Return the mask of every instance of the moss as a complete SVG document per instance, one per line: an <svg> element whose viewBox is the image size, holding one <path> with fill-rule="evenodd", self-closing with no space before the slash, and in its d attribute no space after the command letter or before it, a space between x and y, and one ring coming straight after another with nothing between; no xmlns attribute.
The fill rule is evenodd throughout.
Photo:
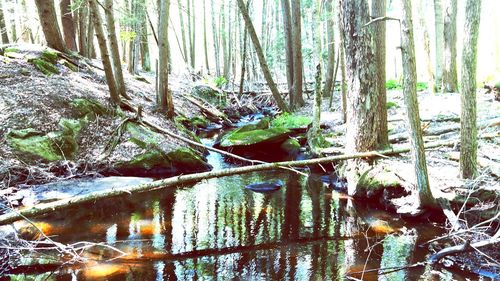
<svg viewBox="0 0 500 281"><path fill-rule="evenodd" d="M31 59L28 61L35 65L36 68L46 75L50 76L54 74L58 74L60 73L56 66L53 64L42 59L40 59L34 58L36 59Z"/></svg>
<svg viewBox="0 0 500 281"><path fill-rule="evenodd" d="M205 118L200 116L196 116L190 119L185 117L186 116L179 116L175 118L175 122L182 126L186 129L195 130L199 128L207 128L209 125L209 121Z"/></svg>
<svg viewBox="0 0 500 281"><path fill-rule="evenodd" d="M78 116L79 118L86 117L91 120L96 120L94 119L98 116L102 116L107 115L110 113L108 109L98 101L91 99L76 99L70 102L70 103L77 111Z"/></svg>
<svg viewBox="0 0 500 281"><path fill-rule="evenodd" d="M76 139L81 128L81 124L78 120L65 119L61 119L59 123L61 130L45 134L31 128L19 130L14 130L7 134L7 142L15 150L33 155L36 158L41 158L49 161L53 161L67 159L73 159L78 149L78 145Z"/></svg>
<svg viewBox="0 0 500 281"><path fill-rule="evenodd" d="M138 146L144 149L150 149L160 143L163 138L160 134L156 133L149 129L136 123L132 122L127 122L126 129L131 135L129 140L134 143Z"/></svg>
<svg viewBox="0 0 500 281"><path fill-rule="evenodd" d="M180 148L168 153L167 156L171 162L178 170L185 171L205 171L211 169L210 165L207 164L203 158L198 155L196 151L190 148L186 147L184 148Z"/></svg>
<svg viewBox="0 0 500 281"><path fill-rule="evenodd" d="M309 126L312 121L310 117L285 113L280 115L271 122L270 126L273 127L279 127L291 129L299 128L303 128Z"/></svg>
<svg viewBox="0 0 500 281"><path fill-rule="evenodd" d="M141 154L137 155L131 160L121 165L120 168L131 169L142 169L149 170L161 166L171 166L169 160L165 154L161 150L153 149Z"/></svg>
<svg viewBox="0 0 500 281"><path fill-rule="evenodd" d="M393 173L385 171L380 171L373 174L371 168L361 175L358 182L358 187L366 191L368 194L383 190L383 189L396 187L400 186L400 182L398 177Z"/></svg>
<svg viewBox="0 0 500 281"><path fill-rule="evenodd" d="M30 71L29 70L25 68L21 68L19 72L20 72L20 74L24 76L28 76L30 75Z"/></svg>
<svg viewBox="0 0 500 281"><path fill-rule="evenodd" d="M4 49L3 56L16 59L20 59L24 58L24 55L20 52L19 48L13 47L8 47Z"/></svg>
<svg viewBox="0 0 500 281"><path fill-rule="evenodd" d="M46 61L54 64L57 62L58 56L58 52L54 50L50 49L46 49L42 51L40 58Z"/></svg>
<svg viewBox="0 0 500 281"><path fill-rule="evenodd" d="M399 84L397 80L393 79L386 81L386 89L392 90L397 89L401 89L401 85Z"/></svg>
<svg viewBox="0 0 500 281"><path fill-rule="evenodd" d="M275 143L283 141L287 138L290 133L289 129L283 128L272 128L268 129L260 129L248 131L241 132L237 130L230 133L224 137L220 144L222 147L241 146L245 146L260 143Z"/></svg>
<svg viewBox="0 0 500 281"><path fill-rule="evenodd" d="M422 91L427 89L428 87L427 83L425 82L417 82L416 85L417 91Z"/></svg>
<svg viewBox="0 0 500 281"><path fill-rule="evenodd" d="M498 89L499 91L500 89L500 81L498 82L494 85L494 88Z"/></svg>
<svg viewBox="0 0 500 281"><path fill-rule="evenodd" d="M133 78L138 81L145 82L143 83L151 84L147 79L139 75L134 75Z"/></svg>
<svg viewBox="0 0 500 281"><path fill-rule="evenodd" d="M61 60L60 63L70 69L71 71L76 72L78 71L78 67L72 63L66 60Z"/></svg>
<svg viewBox="0 0 500 281"><path fill-rule="evenodd" d="M227 95L223 93L221 93L214 89L208 86L204 85L198 85L193 88L192 93L193 95L198 97L219 108L224 108L227 104Z"/></svg>

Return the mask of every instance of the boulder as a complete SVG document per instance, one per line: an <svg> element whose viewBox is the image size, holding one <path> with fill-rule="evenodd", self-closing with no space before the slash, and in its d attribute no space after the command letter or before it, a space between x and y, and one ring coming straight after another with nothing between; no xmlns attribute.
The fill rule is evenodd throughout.
<svg viewBox="0 0 500 281"><path fill-rule="evenodd" d="M197 85L193 88L191 93L192 95L202 99L220 109L226 107L228 103L226 94L223 93L223 92L216 88L206 85L200 84L202 85Z"/></svg>
<svg viewBox="0 0 500 281"><path fill-rule="evenodd" d="M275 180L277 181L267 182L263 182L250 184L246 186L245 187L245 188L253 191L258 192L264 193L271 192L278 190L284 185L283 181L279 180Z"/></svg>

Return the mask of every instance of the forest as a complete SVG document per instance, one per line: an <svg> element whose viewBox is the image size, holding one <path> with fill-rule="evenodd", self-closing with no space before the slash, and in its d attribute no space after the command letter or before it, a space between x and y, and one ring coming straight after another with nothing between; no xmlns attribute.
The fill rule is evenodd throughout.
<svg viewBox="0 0 500 281"><path fill-rule="evenodd" d="M455 280L500 280L500 3L496 0L29 0L0 0L0 280Z"/></svg>

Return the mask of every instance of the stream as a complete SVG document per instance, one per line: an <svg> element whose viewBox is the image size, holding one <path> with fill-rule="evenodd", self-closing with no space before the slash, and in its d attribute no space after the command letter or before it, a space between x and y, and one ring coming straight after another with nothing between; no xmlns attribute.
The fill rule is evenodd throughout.
<svg viewBox="0 0 500 281"><path fill-rule="evenodd" d="M321 180L321 175L313 174L307 178L288 171L258 172L203 181L193 185L156 191L131 198L116 198L100 203L73 208L37 221L37 226L55 240L64 243L72 243L80 241L105 242L128 254L122 257L112 249L95 247L83 255L88 258L85 264L52 265L49 257L33 254L44 266L29 267L31 260L27 256L23 273L11 275L11 280L225 280L233 279L254 280L345 280L345 274L364 280L442 280L463 280L476 277L447 271L442 268L419 267L391 272L379 272L371 269L398 267L424 261L428 253L427 246L419 247L425 241L442 234L443 230L431 223L408 223L386 212L369 208L363 203L354 204L348 196L333 190ZM268 193L259 193L244 188L247 184L280 180L285 184L280 190ZM214 170L235 166L228 163L218 154L210 153L208 159ZM214 143L214 137L203 139L206 144Z"/></svg>

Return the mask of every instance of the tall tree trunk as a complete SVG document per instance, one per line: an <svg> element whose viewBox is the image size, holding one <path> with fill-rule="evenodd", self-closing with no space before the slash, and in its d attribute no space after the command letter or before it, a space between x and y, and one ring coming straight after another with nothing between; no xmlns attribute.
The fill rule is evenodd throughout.
<svg viewBox="0 0 500 281"><path fill-rule="evenodd" d="M2 42L4 44L9 44L9 41L8 34L5 22L4 11L2 4L2 0L0 0L0 30Z"/></svg>
<svg viewBox="0 0 500 281"><path fill-rule="evenodd" d="M57 23L57 18L53 0L35 0L38 12L39 18L45 38L49 47L53 48L62 52L67 52L67 49L62 37L59 27Z"/></svg>
<svg viewBox="0 0 500 281"><path fill-rule="evenodd" d="M185 60L186 63L188 63L188 58L189 54L187 51L186 36L186 32L184 20L184 13L182 4L183 0L179 0L177 1L178 5L178 9L181 28L182 50L181 48L181 50L183 53L183 55L182 55Z"/></svg>
<svg viewBox="0 0 500 281"><path fill-rule="evenodd" d="M191 22L190 25L191 26L190 31L191 40L190 41L191 63L191 66L194 70L196 66L195 54L196 48L195 50L196 42L196 27L195 20L196 18L194 14L195 13L194 2L196 0L188 0L188 4L190 1L191 7L188 7L188 17Z"/></svg>
<svg viewBox="0 0 500 281"><path fill-rule="evenodd" d="M243 26L243 30L244 28L243 35L243 43L242 41L243 46L243 50L241 62L241 73L239 89L239 96L241 97L243 93L245 75L247 63L247 57L248 37L248 32L244 25ZM247 11L248 11L251 1L252 0L248 0L246 5Z"/></svg>
<svg viewBox="0 0 500 281"><path fill-rule="evenodd" d="M26 0L21 0L22 16L21 22L22 38L24 42L33 43L34 43L34 38L31 26L30 25L28 17L28 13L27 9ZM1 24L0 22L0 34L1 32ZM2 9L0 3L0 10ZM0 11L0 13L0 18L2 15ZM0 21L1 23L1 18Z"/></svg>
<svg viewBox="0 0 500 281"><path fill-rule="evenodd" d="M378 131L380 119L377 110L379 109L377 92L378 88L377 73L377 67L372 62L374 55L371 45L372 40L370 31L363 26L370 20L368 12L368 4L366 0L341 0L340 5L342 33L346 55L347 83L350 91L347 98L347 122L346 145L346 152L351 153L373 150L378 147L377 142ZM351 160L348 164L346 175L348 180L348 190L349 194L354 195L358 193L357 186L360 174L362 173L365 165L359 161Z"/></svg>
<svg viewBox="0 0 500 281"><path fill-rule="evenodd" d="M265 58L258 38L245 5L242 0L237 0L238 6L245 22L246 27L254 46L263 73L268 85L277 104L280 109L285 112L289 112L289 108L285 103L280 94L275 83L274 82Z"/></svg>
<svg viewBox="0 0 500 281"><path fill-rule="evenodd" d="M442 80L442 92L458 92L457 70L457 66L456 59L457 55L456 44L456 27L457 5L457 0L445 0L445 4L444 31L444 64Z"/></svg>
<svg viewBox="0 0 500 281"><path fill-rule="evenodd" d="M89 58L95 58L96 56L96 54L94 44L94 32L95 34L94 22L92 16L89 16L88 19L86 40L87 42L87 47L86 54L87 52ZM89 14L90 12L90 6L89 8ZM85 0L88 1L90 0Z"/></svg>
<svg viewBox="0 0 500 281"><path fill-rule="evenodd" d="M435 76L433 70L432 62L431 58L430 39L426 19L425 9L423 5L422 1L416 1L417 5L417 9L416 10L418 14L419 18L419 25L422 33L423 39L424 48L426 57L426 64L428 88L430 91L434 92L435 86L435 80L434 82Z"/></svg>
<svg viewBox="0 0 500 281"><path fill-rule="evenodd" d="M373 24L373 34L375 42L375 59L377 68L378 90L379 108L377 110L379 116L378 119L380 120L377 139L379 148L385 147L389 145L388 137L387 116L387 109L386 105L387 101L385 84L386 78L386 21L381 21ZM372 2L372 17L378 18L386 16L386 0L378 0Z"/></svg>
<svg viewBox="0 0 500 281"><path fill-rule="evenodd" d="M78 34L79 52L81 56L87 57L89 56L87 50L88 50L87 35L87 30L89 14L88 11L88 6L86 1L83 1L80 5L79 9L78 10L79 15L78 18L78 26L79 24Z"/></svg>
<svg viewBox="0 0 500 281"><path fill-rule="evenodd" d="M303 79L303 63L302 56L301 23L301 0L292 0L291 3L291 12L293 51L293 60L294 72L293 99L291 99L291 108L300 107L304 105L304 100L302 95Z"/></svg>
<svg viewBox="0 0 500 281"><path fill-rule="evenodd" d="M106 0L104 1L106 24L107 26L109 43L111 56L111 62L113 66L115 79L118 93L121 96L128 99L130 98L127 94L124 80L123 75L122 66L118 46L118 42L116 34L115 23L114 19L113 0Z"/></svg>
<svg viewBox="0 0 500 281"><path fill-rule="evenodd" d="M210 72L209 62L208 55L207 34L207 27L206 8L206 1L208 0L203 0L203 41L204 47L205 65L208 75Z"/></svg>
<svg viewBox="0 0 500 281"><path fill-rule="evenodd" d="M462 92L461 97L461 119L460 166L460 173L463 178L474 178L477 174L477 128L476 121L477 117L476 102L476 79L477 57L477 45L480 21L481 4L481 0L468 0L466 4L466 13L462 54L461 88Z"/></svg>
<svg viewBox="0 0 500 281"><path fill-rule="evenodd" d="M167 115L168 118L174 118L174 107L171 93L168 88L168 24L170 0L161 0L158 32L159 48L159 64L157 73L158 77L157 102L159 110Z"/></svg>
<svg viewBox="0 0 500 281"><path fill-rule="evenodd" d="M283 21L285 36L285 44L286 64L286 68L287 80L290 103L292 102L293 82L294 74L293 69L294 71L293 60L293 52L292 29L291 22L290 5L289 0L281 0L282 6Z"/></svg>
<svg viewBox="0 0 500 281"><path fill-rule="evenodd" d="M211 11L212 31L213 37L215 62L216 66L216 75L218 78L221 74L220 63L220 54L218 30L216 20L215 13L214 0L211 0L210 5L211 3Z"/></svg>
<svg viewBox="0 0 500 281"><path fill-rule="evenodd" d="M109 54L106 40L106 36L103 28L101 16L99 12L96 0L89 0L89 5L90 9L94 22L94 26L100 50L101 57L103 64L106 78L107 82L110 92L111 101L115 104L119 104L120 100L120 96L117 88L115 78L113 74L113 67L111 63L111 59Z"/></svg>
<svg viewBox="0 0 500 281"><path fill-rule="evenodd" d="M75 34L75 29L73 17L71 7L71 0L60 0L61 19L63 32L64 36L64 40L68 49L72 51L77 51L77 48Z"/></svg>
<svg viewBox="0 0 500 281"><path fill-rule="evenodd" d="M335 48L334 25L334 21L335 13L333 7L333 3L332 5L333 0L326 0L324 9L326 10L327 21L326 25L327 35L327 43L328 57L327 70L325 80L325 84L324 88L323 95L328 97L333 95L333 91L336 77L334 77L335 67Z"/></svg>
<svg viewBox="0 0 500 281"><path fill-rule="evenodd" d="M146 0L141 0L139 5L137 15L138 13L139 31L139 39L141 62L142 70L147 71L151 71L150 52L149 53L148 35L147 10L147 6Z"/></svg>
<svg viewBox="0 0 500 281"><path fill-rule="evenodd" d="M433 91L438 91L437 87L441 87L442 81L443 68L444 58L443 56L444 40L443 12L442 1L440 0L434 0L434 10L435 32L435 69L436 87Z"/></svg>
<svg viewBox="0 0 500 281"><path fill-rule="evenodd" d="M403 68L403 93L406 107L410 133L411 154L416 175L416 183L419 194L420 202L420 206L426 208L433 208L437 207L437 203L432 194L429 183L426 164L424 146L420 121L419 112L416 89L416 79L417 81L415 54L411 8L411 0L402 0L402 14L401 45Z"/></svg>
<svg viewBox="0 0 500 281"><path fill-rule="evenodd" d="M17 28L16 20L18 16L16 12L17 0L4 0L10 2L10 7L8 10L8 11L11 16L9 17L10 19L9 25L10 27L11 38L13 42L17 42L19 38L18 39Z"/></svg>
<svg viewBox="0 0 500 281"><path fill-rule="evenodd" d="M226 20L226 1L224 0L223 1L221 8L220 21L221 19L221 27L220 25L221 33L222 53L223 59L223 75L227 80L229 77L229 71L228 48L227 41Z"/></svg>

